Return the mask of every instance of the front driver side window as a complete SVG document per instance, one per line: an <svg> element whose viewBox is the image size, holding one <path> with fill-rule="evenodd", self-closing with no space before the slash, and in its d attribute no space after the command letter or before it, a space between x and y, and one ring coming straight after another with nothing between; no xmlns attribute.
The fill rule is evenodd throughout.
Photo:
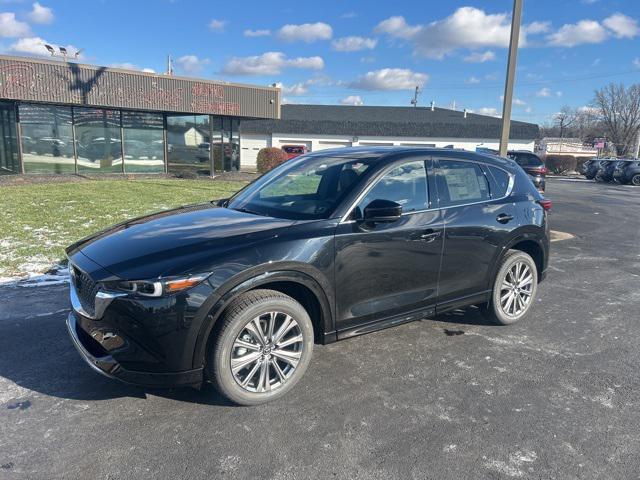
<svg viewBox="0 0 640 480"><path fill-rule="evenodd" d="M358 209L361 215L366 206L374 200L380 199L393 201L401 205L404 213L428 209L428 191L425 165L424 161L415 161L403 164L393 168L382 177L365 196L358 205Z"/></svg>

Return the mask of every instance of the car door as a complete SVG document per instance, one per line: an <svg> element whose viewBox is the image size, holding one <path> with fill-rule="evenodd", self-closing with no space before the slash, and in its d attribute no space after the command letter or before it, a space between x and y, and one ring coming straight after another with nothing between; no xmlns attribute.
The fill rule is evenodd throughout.
<svg viewBox="0 0 640 480"><path fill-rule="evenodd" d="M487 167L473 160L458 158L438 158L435 162L438 203L442 211L445 228L445 233L441 271L440 270L438 310L444 310L448 307L454 307L458 304L467 304L475 295L481 300L490 286L488 281L496 254L516 222L515 207L505 197L511 177L509 173L497 167ZM491 173L490 168L496 170L495 175ZM495 189L492 196L490 185Z"/></svg>
<svg viewBox="0 0 640 480"><path fill-rule="evenodd" d="M442 248L443 223L438 209L432 208L427 180L426 160L413 160L392 165L366 190L347 221L341 222L337 228L335 239L335 263L337 326L339 333L365 324L404 313L434 306L437 298L437 284ZM394 201L403 206L402 218L392 223L366 224L361 220L364 209L370 202L381 199Z"/></svg>

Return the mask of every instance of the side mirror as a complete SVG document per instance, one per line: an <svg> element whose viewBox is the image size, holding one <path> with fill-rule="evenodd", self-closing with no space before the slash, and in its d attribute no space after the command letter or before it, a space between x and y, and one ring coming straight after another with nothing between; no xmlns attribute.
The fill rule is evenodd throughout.
<svg viewBox="0 0 640 480"><path fill-rule="evenodd" d="M363 215L365 223L391 223L400 219L402 214L402 206L399 204L390 200L376 199L369 203L364 209Z"/></svg>

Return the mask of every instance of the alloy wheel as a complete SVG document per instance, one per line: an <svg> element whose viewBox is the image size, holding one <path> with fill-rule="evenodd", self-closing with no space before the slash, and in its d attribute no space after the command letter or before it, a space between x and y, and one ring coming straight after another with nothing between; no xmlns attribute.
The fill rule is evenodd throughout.
<svg viewBox="0 0 640 480"><path fill-rule="evenodd" d="M516 262L508 270L503 280L500 291L500 306L505 315L512 317L518 317L527 310L532 297L533 279L533 275L530 266L524 262Z"/></svg>
<svg viewBox="0 0 640 480"><path fill-rule="evenodd" d="M260 393L272 391L284 385L294 372L302 356L304 345L304 339L301 328L296 320L289 315L282 312L273 311L259 315L248 322L242 329L235 339L231 352L231 361L230 366L234 378L241 387L249 392Z"/></svg>
<svg viewBox="0 0 640 480"><path fill-rule="evenodd" d="M638 175L634 175L632 178L632 184L635 186L640 186L640 174Z"/></svg>

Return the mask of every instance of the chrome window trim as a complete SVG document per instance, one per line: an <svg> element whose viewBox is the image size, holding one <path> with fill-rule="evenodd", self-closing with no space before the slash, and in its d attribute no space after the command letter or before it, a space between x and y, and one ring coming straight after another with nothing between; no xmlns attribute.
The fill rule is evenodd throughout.
<svg viewBox="0 0 640 480"><path fill-rule="evenodd" d="M500 169L506 173L510 179L504 196L479 201L456 205L451 205L443 207L440 206L440 199L438 195L438 207L403 213L402 216L416 213L420 213L442 209L448 209L476 205L505 199L512 194L515 183L515 175L503 168L499 166L468 159L452 159L455 161L459 161L471 163L481 166L492 167ZM345 224L356 223L358 220L349 220L348 218L352 213L354 209L379 180L380 181L384 176L393 166L383 172L378 180L367 187L356 199L340 220L339 224ZM486 178L486 173L482 167L481 170ZM491 187L488 179L486 180Z"/></svg>

